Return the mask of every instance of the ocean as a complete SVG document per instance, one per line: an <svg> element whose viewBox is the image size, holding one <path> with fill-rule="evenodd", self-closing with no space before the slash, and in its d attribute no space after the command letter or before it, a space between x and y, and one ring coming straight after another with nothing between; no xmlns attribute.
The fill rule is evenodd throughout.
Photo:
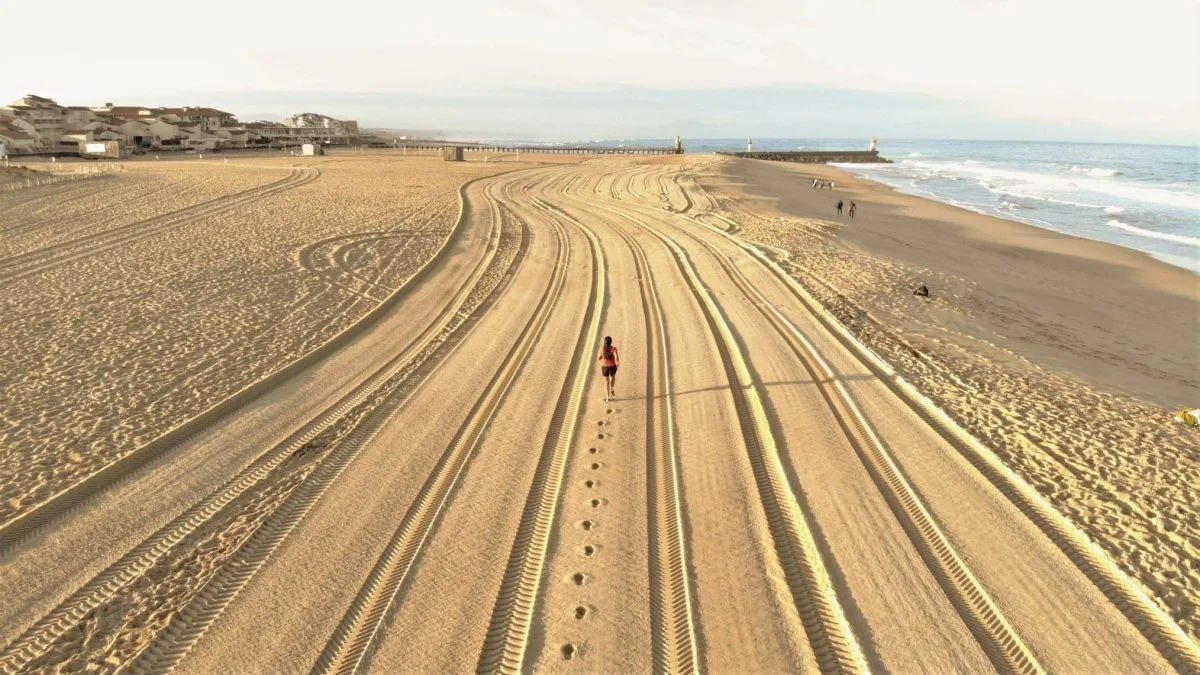
<svg viewBox="0 0 1200 675"><path fill-rule="evenodd" d="M1102 241L1142 251L1162 261L1200 274L1200 147L1144 145L990 141L898 140L881 138L878 146L880 153L894 164L848 164L841 167L905 192L1070 235ZM778 150L867 149L868 139L817 139L777 138L754 140L754 150ZM684 139L687 152L741 151L746 149L746 139ZM670 139L588 141L601 146L638 145L662 147L672 145Z"/></svg>
<svg viewBox="0 0 1200 675"><path fill-rule="evenodd" d="M907 141L880 145L881 154L895 162L890 165L842 165L846 169L907 192L1066 234L1102 241L1142 251L1162 261L1200 274L1200 148L1140 145L1000 142Z"/></svg>

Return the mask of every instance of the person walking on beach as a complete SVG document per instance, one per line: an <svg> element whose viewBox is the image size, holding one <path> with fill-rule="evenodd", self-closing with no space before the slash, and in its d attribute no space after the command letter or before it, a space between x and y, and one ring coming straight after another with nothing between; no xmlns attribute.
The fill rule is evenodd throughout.
<svg viewBox="0 0 1200 675"><path fill-rule="evenodd" d="M848 214L852 219L855 215L856 209L856 203L852 200L849 205Z"/></svg>
<svg viewBox="0 0 1200 675"><path fill-rule="evenodd" d="M838 215L841 215L843 211L843 201L839 199L836 206Z"/></svg>
<svg viewBox="0 0 1200 675"><path fill-rule="evenodd" d="M605 401L607 402L615 397L614 389L615 385L615 379L619 364L619 356L617 348L612 343L612 337L606 336L599 355L599 360L601 364L601 373L606 382L606 394Z"/></svg>

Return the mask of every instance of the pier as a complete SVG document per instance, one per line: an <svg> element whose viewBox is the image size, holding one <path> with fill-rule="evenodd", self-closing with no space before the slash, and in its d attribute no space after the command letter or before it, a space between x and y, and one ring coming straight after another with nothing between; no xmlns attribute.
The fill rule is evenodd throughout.
<svg viewBox="0 0 1200 675"><path fill-rule="evenodd" d="M881 157L876 149L868 151L762 151L740 152L719 152L718 154L754 159L814 164L835 163L891 163L891 160Z"/></svg>
<svg viewBox="0 0 1200 675"><path fill-rule="evenodd" d="M465 152L515 153L572 155L579 154L602 155L659 155L680 154L676 148L641 147L590 147L495 145L452 143L406 143L388 147L418 151L425 150L441 152L447 147L459 147Z"/></svg>

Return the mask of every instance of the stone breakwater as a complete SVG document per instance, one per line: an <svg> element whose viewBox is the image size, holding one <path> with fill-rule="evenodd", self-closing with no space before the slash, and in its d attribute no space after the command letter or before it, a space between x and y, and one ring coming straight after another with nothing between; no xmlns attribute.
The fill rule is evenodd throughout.
<svg viewBox="0 0 1200 675"><path fill-rule="evenodd" d="M879 156L878 151L757 151L755 152L722 152L717 154L747 158L777 161L820 164L829 163L891 163L891 160Z"/></svg>

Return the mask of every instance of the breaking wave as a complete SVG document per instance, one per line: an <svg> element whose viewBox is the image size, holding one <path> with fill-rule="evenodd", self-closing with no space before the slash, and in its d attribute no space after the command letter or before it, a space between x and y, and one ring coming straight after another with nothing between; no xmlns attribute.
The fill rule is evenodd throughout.
<svg viewBox="0 0 1200 675"><path fill-rule="evenodd" d="M1200 247L1200 237L1194 237L1154 231L1127 224L1117 220L1113 219L1107 223L1111 227L1123 230L1139 236L1157 239L1195 247Z"/></svg>
<svg viewBox="0 0 1200 675"><path fill-rule="evenodd" d="M1122 174L1121 170L1104 168L1092 168L1076 166L1072 166L1070 170L1074 173L1085 173L1090 176L1095 177L1110 177L1120 175Z"/></svg>
<svg viewBox="0 0 1200 675"><path fill-rule="evenodd" d="M1094 169L1087 169L1078 177L1050 174L986 165L974 160L965 160L958 162L934 162L904 159L900 164L937 175L958 175L986 182L985 187L995 192L997 187L1014 196L1098 209L1106 208L1104 204L1091 203L1062 198L1069 194L1089 193L1093 196L1102 195L1146 203L1188 209L1200 209L1200 196L1196 192L1141 185L1131 181L1098 179L1090 173Z"/></svg>

